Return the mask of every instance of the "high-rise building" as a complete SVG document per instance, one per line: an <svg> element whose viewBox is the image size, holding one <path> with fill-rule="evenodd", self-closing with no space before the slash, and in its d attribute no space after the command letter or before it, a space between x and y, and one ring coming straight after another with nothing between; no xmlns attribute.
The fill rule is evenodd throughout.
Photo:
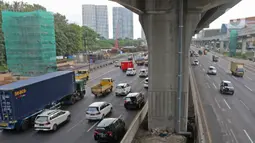
<svg viewBox="0 0 255 143"><path fill-rule="evenodd" d="M115 39L117 35L117 38L125 39L126 38L133 39L133 13L129 10L125 8L121 7L113 7L113 38Z"/></svg>
<svg viewBox="0 0 255 143"><path fill-rule="evenodd" d="M107 6L105 5L82 5L82 24L83 26L87 26L95 31L103 37L107 39L109 38L108 19L108 13Z"/></svg>

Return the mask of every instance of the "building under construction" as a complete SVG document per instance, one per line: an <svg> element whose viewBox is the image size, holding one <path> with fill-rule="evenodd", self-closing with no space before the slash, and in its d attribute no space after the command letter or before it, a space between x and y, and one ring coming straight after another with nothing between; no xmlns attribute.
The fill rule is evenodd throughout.
<svg viewBox="0 0 255 143"><path fill-rule="evenodd" d="M54 17L52 13L47 12L43 11L25 12L18 12L2 11L2 28L4 35L6 52L7 60L7 64L9 71L16 75L27 76L35 76L51 72L57 71L56 60L56 47L55 40L54 21Z"/></svg>

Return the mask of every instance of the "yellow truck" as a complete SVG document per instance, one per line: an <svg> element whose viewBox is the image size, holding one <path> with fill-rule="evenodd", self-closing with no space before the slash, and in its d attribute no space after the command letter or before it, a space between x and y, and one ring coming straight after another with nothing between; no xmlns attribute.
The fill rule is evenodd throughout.
<svg viewBox="0 0 255 143"><path fill-rule="evenodd" d="M78 80L88 80L89 78L89 71L87 70L79 70L75 72L75 79Z"/></svg>
<svg viewBox="0 0 255 143"><path fill-rule="evenodd" d="M232 75L240 77L243 77L244 73L244 63L240 63L231 61L230 72L231 70Z"/></svg>
<svg viewBox="0 0 255 143"><path fill-rule="evenodd" d="M95 97L108 94L112 92L113 88L113 84L114 80L111 78L104 78L102 79L101 79L100 83L91 87L91 91L95 96Z"/></svg>

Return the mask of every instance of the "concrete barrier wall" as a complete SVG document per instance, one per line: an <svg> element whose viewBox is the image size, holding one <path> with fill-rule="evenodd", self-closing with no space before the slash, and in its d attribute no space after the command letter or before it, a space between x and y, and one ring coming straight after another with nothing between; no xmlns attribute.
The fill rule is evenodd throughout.
<svg viewBox="0 0 255 143"><path fill-rule="evenodd" d="M121 143L131 143L137 132L140 126L140 125L143 121L148 111L148 101L147 101L143 108L139 111L133 120L128 129L125 135L121 141Z"/></svg>
<svg viewBox="0 0 255 143"><path fill-rule="evenodd" d="M199 96L198 98L199 94L196 82L193 71L190 68L190 79L191 95L189 96L192 96L194 106L195 116L196 129L197 133L196 134L197 136L195 138L195 143L208 143L205 140L205 135L202 119L203 116L204 118L204 112L201 113L201 111L199 107L202 107L200 97ZM201 106L199 106L200 104Z"/></svg>

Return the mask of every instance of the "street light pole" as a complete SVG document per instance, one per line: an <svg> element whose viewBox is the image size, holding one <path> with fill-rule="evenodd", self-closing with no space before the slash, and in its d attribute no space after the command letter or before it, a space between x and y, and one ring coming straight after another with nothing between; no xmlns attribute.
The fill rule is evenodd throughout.
<svg viewBox="0 0 255 143"><path fill-rule="evenodd" d="M85 36L84 39L84 44L86 52L86 56L89 63L89 72L90 70L90 59L88 55L89 52L88 51L87 43L86 38L86 31L83 32L85 32L84 35Z"/></svg>

